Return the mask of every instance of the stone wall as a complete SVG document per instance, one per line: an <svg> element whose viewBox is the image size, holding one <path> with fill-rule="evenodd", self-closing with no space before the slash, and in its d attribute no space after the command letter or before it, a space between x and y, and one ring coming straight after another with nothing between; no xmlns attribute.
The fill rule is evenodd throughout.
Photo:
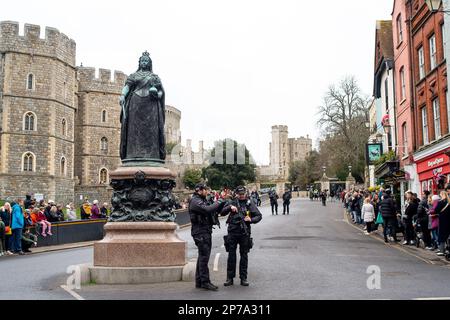
<svg viewBox="0 0 450 320"><path fill-rule="evenodd" d="M166 143L171 143L180 144L181 142L180 119L181 121L181 111L171 106L166 106L166 120L165 127Z"/></svg>
<svg viewBox="0 0 450 320"><path fill-rule="evenodd" d="M75 195L76 201L80 201L80 195L87 197L91 200L110 201L112 195L107 191L109 180L103 185L100 180L100 170L107 169L108 175L120 165L120 111L119 98L127 76L121 72L114 72L114 79L111 79L111 70L99 69L99 78L95 78L95 68L78 68L79 111L76 121L76 135L77 143L75 153L75 173L79 183L76 187ZM107 139L107 150L101 150L102 137Z"/></svg>
<svg viewBox="0 0 450 320"><path fill-rule="evenodd" d="M113 189L108 186L85 186L87 185L79 186L81 185L75 187L75 203L78 207L82 204L85 199L88 199L91 203L95 200L98 200L100 205L106 202L110 205L112 196ZM82 200L81 197L79 197L82 196Z"/></svg>
<svg viewBox="0 0 450 320"><path fill-rule="evenodd" d="M74 130L74 123L76 107L76 73L74 68L76 47L75 42L55 29L46 27L44 40L40 38L40 26L25 25L25 36L18 36L19 24L14 22L0 22L0 37L1 73L0 82L1 94L0 98L1 108L1 165L0 169L2 184L0 191L0 198L15 196L23 196L27 193L40 193L57 201L65 202L73 200ZM23 172L22 157L28 151L34 155L34 172ZM33 131L24 131L24 117L27 112L32 112L35 118ZM29 74L33 77L31 89L27 85ZM63 156L66 160L64 170L60 167ZM62 130L63 118L66 130Z"/></svg>

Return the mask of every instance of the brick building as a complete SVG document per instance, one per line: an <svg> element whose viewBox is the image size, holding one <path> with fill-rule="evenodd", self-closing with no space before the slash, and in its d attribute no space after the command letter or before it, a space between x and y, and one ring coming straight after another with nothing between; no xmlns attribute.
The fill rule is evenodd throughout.
<svg viewBox="0 0 450 320"><path fill-rule="evenodd" d="M412 58L415 100L414 113L415 118L417 150L414 154L414 161L417 167L417 172L420 185L420 192L427 190L437 193L448 180L450 173L450 162L446 151L450 149L449 118L446 95L447 91L447 70L444 46L444 18L441 12L431 13L424 0L408 1L409 11L411 15Z"/></svg>

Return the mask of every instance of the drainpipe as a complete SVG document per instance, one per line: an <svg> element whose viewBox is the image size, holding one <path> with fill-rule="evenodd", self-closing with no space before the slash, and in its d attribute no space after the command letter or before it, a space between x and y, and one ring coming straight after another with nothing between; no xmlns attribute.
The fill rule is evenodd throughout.
<svg viewBox="0 0 450 320"><path fill-rule="evenodd" d="M409 29L409 43L408 47L409 51L408 56L409 54L409 58L410 84L411 82L410 88L411 92L410 93L411 98L410 105L411 118L411 122L414 126L412 133L412 138L413 154L417 150L418 138L416 134L418 131L417 119L415 111L416 98L416 92L415 88L416 86L413 61L413 53L414 47L413 43L412 26L412 10L413 5L411 0L409 2L409 17L407 26Z"/></svg>

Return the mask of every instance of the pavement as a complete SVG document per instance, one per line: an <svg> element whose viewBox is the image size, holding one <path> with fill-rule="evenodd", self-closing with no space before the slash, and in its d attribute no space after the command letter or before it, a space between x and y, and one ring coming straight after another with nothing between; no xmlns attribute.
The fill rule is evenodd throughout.
<svg viewBox="0 0 450 320"><path fill-rule="evenodd" d="M381 242L385 245L404 252L417 258L429 264L433 265L450 266L450 261L448 261L443 257L437 256L435 252L426 250L424 248L411 245L402 245L404 238L399 233L397 236L398 239L402 241L398 242L394 242L384 243L383 228L380 226L378 230L374 232L372 232L369 236ZM353 223L350 216L346 214L346 212L344 209L344 218L350 226L364 232L364 225L358 225Z"/></svg>
<svg viewBox="0 0 450 320"><path fill-rule="evenodd" d="M450 288L447 284L450 277L450 266L446 264L431 264L421 256L411 254L408 249L382 243L376 236L366 236L361 229L349 224L340 203L330 203L324 208L320 202L297 199L292 202L290 215L272 215L267 205L260 208L264 220L251 228L255 246L249 255L249 275L250 287L241 287L238 282L234 287L224 288L223 283L226 278L226 266L227 254L223 246L224 227L214 230L213 245L210 262L210 271L212 282L220 286L218 293L195 289L193 282L180 282L145 285L86 285L77 290L69 292L63 288L69 275L67 271L69 266L93 262L93 246L19 256L0 258L0 281L4 290L0 290L0 299L28 299L145 300L149 299L166 300L297 300L311 299L315 300L344 299L348 300L411 299L450 299ZM179 237L188 242L188 260L195 260L198 252L191 238L189 228L179 229Z"/></svg>

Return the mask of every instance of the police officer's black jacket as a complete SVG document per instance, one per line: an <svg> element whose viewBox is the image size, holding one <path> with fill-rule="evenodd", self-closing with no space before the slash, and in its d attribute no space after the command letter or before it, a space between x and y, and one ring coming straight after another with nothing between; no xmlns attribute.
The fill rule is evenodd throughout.
<svg viewBox="0 0 450 320"><path fill-rule="evenodd" d="M192 236L204 233L212 233L213 221L213 215L219 211L223 205L216 203L208 205L207 199L202 197L197 194L194 194L189 204L189 212L192 226L191 231Z"/></svg>
<svg viewBox="0 0 450 320"><path fill-rule="evenodd" d="M253 201L245 200L238 200L236 199L229 205L224 208L221 213L222 216L229 214L227 221L228 227L228 233L237 234L245 234L245 231L242 227L242 222L246 215L247 210L250 212L251 222L244 222L247 228L248 235L252 234L251 233L251 224L259 223L262 219L262 215L257 207ZM231 206L234 206L238 208L238 213L231 212Z"/></svg>
<svg viewBox="0 0 450 320"><path fill-rule="evenodd" d="M290 203L291 198L292 200L292 195L290 191L286 192L283 195L283 199L284 203Z"/></svg>

